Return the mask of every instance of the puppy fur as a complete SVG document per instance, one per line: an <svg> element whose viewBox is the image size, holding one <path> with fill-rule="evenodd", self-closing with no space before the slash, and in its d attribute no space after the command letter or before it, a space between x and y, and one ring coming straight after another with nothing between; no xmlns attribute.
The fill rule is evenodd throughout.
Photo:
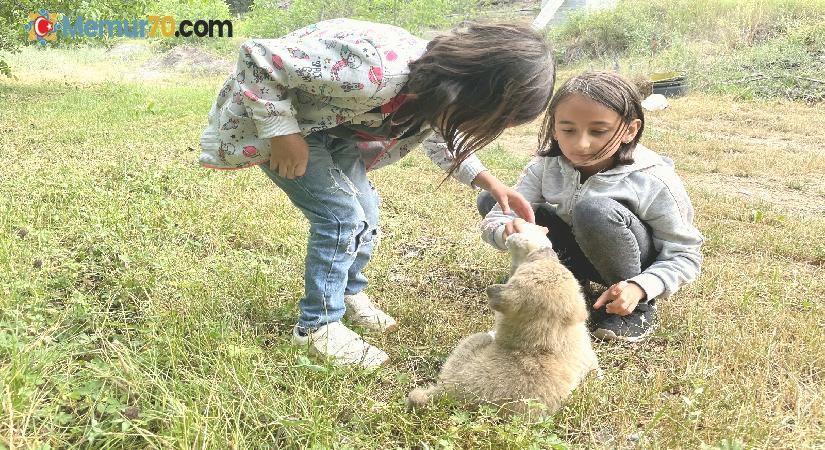
<svg viewBox="0 0 825 450"><path fill-rule="evenodd" d="M599 369L585 323L588 314L580 288L574 277L559 261L551 247L518 233L508 237L507 246L513 256L522 259L507 283L492 285L486 290L490 306L496 313L495 333L477 333L462 340L447 359L434 385L415 389L408 395L408 405L414 408L423 406L435 398L446 395L467 407L488 404L498 407L501 415L517 414L538 417L554 414L573 390L590 371Z"/></svg>

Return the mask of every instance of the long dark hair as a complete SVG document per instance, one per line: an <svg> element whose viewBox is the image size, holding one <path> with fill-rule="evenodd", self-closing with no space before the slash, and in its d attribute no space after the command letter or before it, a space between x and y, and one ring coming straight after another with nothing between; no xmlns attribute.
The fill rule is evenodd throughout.
<svg viewBox="0 0 825 450"><path fill-rule="evenodd" d="M547 109L554 88L555 70L551 47L542 35L528 27L515 24L471 24L435 38L428 45L425 53L417 60L411 63L409 79L405 88L407 99L393 117L394 123L407 127L420 127L429 124L441 124L438 128L455 160L451 173L471 154L495 140L507 127L532 121Z"/></svg>
<svg viewBox="0 0 825 450"><path fill-rule="evenodd" d="M570 95L579 94L600 104L615 112L619 115L621 122L615 133L606 144L592 159L599 159L616 144L633 120L640 119L641 124L634 138L628 143L620 143L619 149L614 155L614 164L630 164L634 163L633 152L644 131L644 113L641 104L641 96L635 84L625 77L615 72L597 71L583 73L572 77L565 82L553 96L541 131L549 134L542 137L542 142L549 142L549 147L543 146L539 156L558 156L562 155L558 142L552 138L554 131L555 111L559 104Z"/></svg>

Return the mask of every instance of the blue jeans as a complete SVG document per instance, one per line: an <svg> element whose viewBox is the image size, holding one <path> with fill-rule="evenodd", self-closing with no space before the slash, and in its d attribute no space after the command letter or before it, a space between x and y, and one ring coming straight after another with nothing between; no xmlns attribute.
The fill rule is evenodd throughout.
<svg viewBox="0 0 825 450"><path fill-rule="evenodd" d="M294 205L300 209L309 222L310 228L304 272L305 291L299 305L301 311L298 326L307 330L313 330L328 323L341 320L345 311L344 296L358 293L366 287L367 280L362 271L370 259L378 233L378 193L367 178L366 169L355 141L333 137L324 133L314 133L305 137L309 147L309 159L305 174L292 180L281 177L269 169L268 162L260 166L273 182L284 191Z"/></svg>

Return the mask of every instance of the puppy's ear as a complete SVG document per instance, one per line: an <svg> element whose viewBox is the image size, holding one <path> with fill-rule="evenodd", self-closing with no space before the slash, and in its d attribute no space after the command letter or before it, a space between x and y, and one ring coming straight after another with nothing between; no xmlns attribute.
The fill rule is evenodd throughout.
<svg viewBox="0 0 825 450"><path fill-rule="evenodd" d="M485 290L488 297L488 301L491 308L495 311L506 313L512 310L512 299L506 284L495 284L490 286Z"/></svg>
<svg viewBox="0 0 825 450"><path fill-rule="evenodd" d="M553 306L553 313L563 324L570 325L585 322L588 317L588 312L584 298L579 289L575 288L571 285L566 292L559 292L555 298L555 303Z"/></svg>

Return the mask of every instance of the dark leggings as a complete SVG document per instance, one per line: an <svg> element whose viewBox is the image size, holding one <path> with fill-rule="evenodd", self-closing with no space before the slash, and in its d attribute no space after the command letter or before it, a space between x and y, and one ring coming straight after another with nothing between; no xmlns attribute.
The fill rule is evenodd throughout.
<svg viewBox="0 0 825 450"><path fill-rule="evenodd" d="M560 260L574 275L581 282L588 280L607 286L633 277L639 274L652 263L656 256L650 228L626 207L622 204L610 198L584 198L575 205L572 216L572 227L563 221L556 213L556 208L546 203L534 205L536 224L547 227L549 231L548 236ZM497 201L488 193L484 191L477 198L478 211L484 217L495 205Z"/></svg>

